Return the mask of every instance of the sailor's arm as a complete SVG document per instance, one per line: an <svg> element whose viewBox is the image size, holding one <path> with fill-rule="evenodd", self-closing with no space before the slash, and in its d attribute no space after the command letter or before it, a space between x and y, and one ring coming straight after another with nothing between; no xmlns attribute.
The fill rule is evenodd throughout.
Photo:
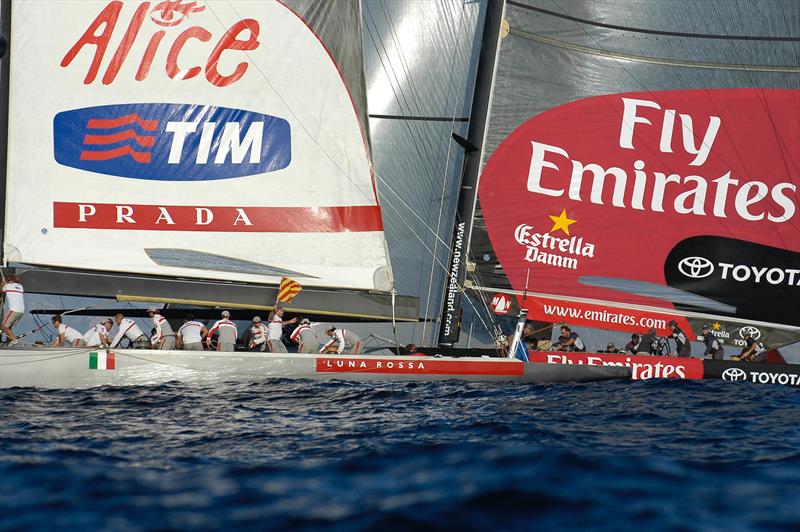
<svg viewBox="0 0 800 532"><path fill-rule="evenodd" d="M125 330L120 327L116 335L110 345L110 347L114 348L118 346L125 334Z"/></svg>
<svg viewBox="0 0 800 532"><path fill-rule="evenodd" d="M324 353L328 347L336 341L336 338L332 338L326 343L325 343L319 351L319 353Z"/></svg>
<svg viewBox="0 0 800 532"><path fill-rule="evenodd" d="M338 350L338 354L342 354L345 348L345 342L344 335L341 329L337 329L334 334L335 338L337 339L339 343Z"/></svg>

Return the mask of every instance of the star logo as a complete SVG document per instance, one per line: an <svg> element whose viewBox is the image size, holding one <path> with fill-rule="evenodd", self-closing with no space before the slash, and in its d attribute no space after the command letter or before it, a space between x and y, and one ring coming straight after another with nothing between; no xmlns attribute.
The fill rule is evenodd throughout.
<svg viewBox="0 0 800 532"><path fill-rule="evenodd" d="M712 324L712 327L714 331L719 331L721 328L721 324L718 322L716 322Z"/></svg>
<svg viewBox="0 0 800 532"><path fill-rule="evenodd" d="M552 233L558 230L562 230L565 234L570 235L569 226L578 221L567 217L566 210L563 208L559 216L549 215L548 216L554 223L550 231L548 232Z"/></svg>

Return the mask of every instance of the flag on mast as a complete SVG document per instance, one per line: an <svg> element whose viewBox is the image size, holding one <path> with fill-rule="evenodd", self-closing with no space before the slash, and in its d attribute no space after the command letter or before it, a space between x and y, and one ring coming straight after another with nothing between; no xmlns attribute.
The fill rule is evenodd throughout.
<svg viewBox="0 0 800 532"><path fill-rule="evenodd" d="M298 282L286 277L282 276L277 299L278 302L289 302L302 291L302 286Z"/></svg>

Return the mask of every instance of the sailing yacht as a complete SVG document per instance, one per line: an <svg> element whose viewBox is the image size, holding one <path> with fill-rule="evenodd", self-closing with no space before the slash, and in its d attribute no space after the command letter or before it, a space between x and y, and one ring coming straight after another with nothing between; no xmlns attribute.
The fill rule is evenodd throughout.
<svg viewBox="0 0 800 532"><path fill-rule="evenodd" d="M397 294L379 191L388 182L374 171L363 63L361 4L296 1L210 1L202 2L5 2L12 38L2 80L9 84L3 264L18 269L29 291L198 306L271 310L281 277L296 279L305 288L286 311L338 318L428 323L417 298ZM658 277L657 263L674 250L677 271L694 246L720 247L691 240L710 236L778 249L784 275L796 262L796 171L747 182L713 171L699 178L695 167L731 159L712 142L742 143L723 136L736 121L715 108L703 121L699 110L721 105L733 112L763 99L764 123L798 96L794 89L712 96L669 93L668 88L624 92L596 84L593 96L559 92L560 103L528 94L544 73L555 76L565 51L592 55L573 46L556 46L526 24L549 16L536 2L480 3L484 24L467 133L453 141L464 153L453 246L450 251L437 354L450 355L459 338L461 308L487 321L485 293L504 294L539 323L565 321L628 332L650 323L663 333L668 315L691 332L690 319L722 316L743 326L763 325L758 316L700 285ZM485 350L476 357L329 356L246 353L9 349L0 352L0 386L75 387L275 377L371 379L447 379L557 382L656 377L701 378L711 374L705 361L563 356L562 365L537 355L529 363ZM688 223L639 262L621 271L623 238L611 228L636 227L630 241L684 218ZM694 197L675 198L691 190L668 190L675 212L665 212L647 178L662 173L662 201L675 172L681 186L695 182ZM758 217L757 195L765 196L762 220L740 233L733 212ZM797 136L786 111L770 130L790 144ZM770 328L797 339L798 325L763 315ZM728 232L697 232L696 217L713 221ZM623 162L609 159L608 139L619 139ZM44 80L63 90L44 94L28 90ZM538 54L555 52L554 64L543 70ZM675 162L669 159L673 146L687 148ZM416 120L425 118L381 115L380 120ZM779 143L776 154L791 162L789 151ZM653 146L668 149L651 161ZM643 123L663 137L648 137ZM647 114L659 107L662 122ZM635 143L636 158L623 151ZM555 26L544 33L571 31ZM779 236L765 238L767 226Z"/></svg>

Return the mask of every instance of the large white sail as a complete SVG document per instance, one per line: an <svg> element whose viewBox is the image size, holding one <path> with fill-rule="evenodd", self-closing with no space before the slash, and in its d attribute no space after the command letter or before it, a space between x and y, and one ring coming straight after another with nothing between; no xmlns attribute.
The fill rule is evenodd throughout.
<svg viewBox="0 0 800 532"><path fill-rule="evenodd" d="M368 142L352 97L330 52L301 17L283 3L242 1L171 2L42 0L13 2L7 194L4 246L4 261L71 268L264 283L273 283L286 274L306 285L361 289L388 289L390 280L381 215L372 178Z"/></svg>

